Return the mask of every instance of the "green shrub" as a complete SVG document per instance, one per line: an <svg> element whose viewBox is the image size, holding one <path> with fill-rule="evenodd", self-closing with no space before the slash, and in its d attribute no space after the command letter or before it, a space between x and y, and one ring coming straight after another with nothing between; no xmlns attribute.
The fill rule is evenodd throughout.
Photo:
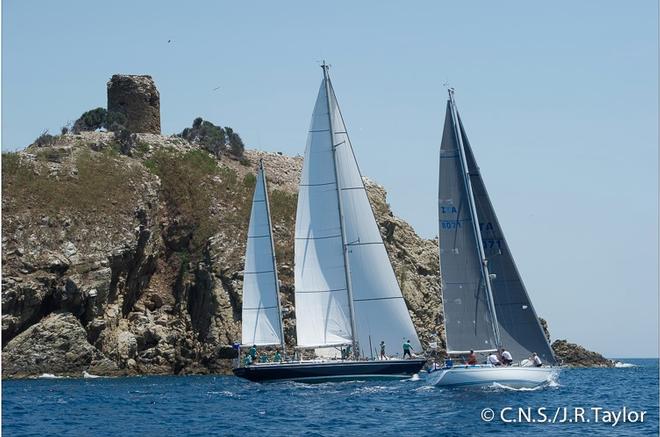
<svg viewBox="0 0 660 437"><path fill-rule="evenodd" d="M218 157L223 153L227 151L240 159L243 155L245 146L240 136L229 127L223 128L201 118L201 116L194 119L191 128L185 128L178 136L182 137L191 142L195 142L199 144L204 148Z"/></svg>
<svg viewBox="0 0 660 437"><path fill-rule="evenodd" d="M93 131L101 128L106 127L107 113L107 109L99 107L94 109L87 111L82 114L79 119L75 121L72 129L74 133L78 133L84 131Z"/></svg>
<svg viewBox="0 0 660 437"><path fill-rule="evenodd" d="M40 147L49 146L55 144L57 138L53 136L48 133L48 130L46 130L41 133L39 137L38 136L34 142L34 144L35 144Z"/></svg>
<svg viewBox="0 0 660 437"><path fill-rule="evenodd" d="M191 142L195 142L199 144L217 157L223 153L226 147L226 138L224 130L220 127L208 121L204 121L200 116L193 121L192 128L186 128L181 132L180 136Z"/></svg>
<svg viewBox="0 0 660 437"><path fill-rule="evenodd" d="M247 173L244 178L243 181L244 186L249 189L254 189L254 188L256 184L256 176L252 173Z"/></svg>
<svg viewBox="0 0 660 437"><path fill-rule="evenodd" d="M2 152L2 175L15 175L19 169L21 165L19 153L15 152Z"/></svg>

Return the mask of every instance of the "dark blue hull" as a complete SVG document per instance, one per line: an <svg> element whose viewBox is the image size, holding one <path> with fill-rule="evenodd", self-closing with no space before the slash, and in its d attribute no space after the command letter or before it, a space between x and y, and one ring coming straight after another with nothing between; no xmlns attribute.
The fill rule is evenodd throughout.
<svg viewBox="0 0 660 437"><path fill-rule="evenodd" d="M425 363L426 359L410 359L408 360L359 361L296 362L288 363L257 364L233 369L233 373L237 376L256 382L283 380L289 380L312 383L319 382L377 379L399 379L408 378L421 370Z"/></svg>

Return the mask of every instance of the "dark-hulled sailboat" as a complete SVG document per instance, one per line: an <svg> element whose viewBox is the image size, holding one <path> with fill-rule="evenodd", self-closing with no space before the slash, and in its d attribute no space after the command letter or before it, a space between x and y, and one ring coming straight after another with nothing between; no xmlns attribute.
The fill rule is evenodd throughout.
<svg viewBox="0 0 660 437"><path fill-rule="evenodd" d="M421 346L383 243L354 154L328 73L328 65L322 65L324 75L314 109L306 147L298 197L295 236L295 298L297 345L298 349L314 349L317 356L326 357L309 361L255 364L234 369L235 375L255 381L283 379L312 382L335 380L406 378L418 372L426 362L424 358L375 360L379 353L374 351L382 340L390 350L401 350L402 343L409 341L414 351L421 352ZM243 319L243 344L257 341L249 332L263 332L262 328L253 326L267 319L268 344L283 343L280 318L277 326L265 311L277 311L276 299L269 290L270 297L249 304L250 311L261 311L262 319ZM328 359L328 352L351 347L350 359ZM274 270L274 252L263 254L264 269ZM270 271L268 280L264 279L264 291L276 286ZM260 237L250 231L248 237L248 253L251 240ZM270 228L264 229L258 235L272 235ZM264 195L266 199L265 179L261 170ZM266 221L254 216L254 202L252 220ZM264 214L269 214L266 200Z"/></svg>
<svg viewBox="0 0 660 437"><path fill-rule="evenodd" d="M438 210L439 214L439 248L447 350L449 355L467 355L471 350L483 354L496 352L504 346L516 359L526 359L536 352L545 364L555 365L556 360L540 324L502 232L455 104L453 90L450 88L440 154ZM556 372L554 368L527 366L530 360L523 360L522 364L509 367L477 366L457 366L437 372L432 379L435 384L447 386L482 386L496 383L517 387L534 387L548 382Z"/></svg>

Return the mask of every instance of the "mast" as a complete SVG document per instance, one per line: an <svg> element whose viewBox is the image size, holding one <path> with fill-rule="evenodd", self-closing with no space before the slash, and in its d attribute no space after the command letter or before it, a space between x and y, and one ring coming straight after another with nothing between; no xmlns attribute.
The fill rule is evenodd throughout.
<svg viewBox="0 0 660 437"><path fill-rule="evenodd" d="M347 288L349 311L352 335L352 343L353 355L357 358L358 351L356 337L357 333L350 271L348 251L348 243L346 237L341 190L339 184L339 177L337 168L336 147L339 146L335 141L334 125L330 103L330 81L328 73L329 66L323 61L321 67L323 71L330 131L331 141L331 146L333 157L333 165L337 191L338 205L340 220L340 229L341 233L345 276Z"/></svg>
<svg viewBox="0 0 660 437"><path fill-rule="evenodd" d="M448 88L452 120L454 127L455 138L458 146L463 178L467 193L468 203L472 217L473 230L481 262L481 268L486 287L488 304L491 314L493 329L495 336L496 347L498 351L501 346L501 340L497 315L495 309L494 300L488 268L488 264L484 250L474 196L470 180L464 146L460 132L460 128L457 123L458 118L457 111L454 99L454 88Z"/></svg>
<svg viewBox="0 0 660 437"><path fill-rule="evenodd" d="M269 231L274 275L277 300L277 305L280 329L281 346L283 355L286 356L286 349L283 325L280 294L280 289L277 268L273 232L270 210L269 198L266 179L266 174L263 162L263 158L261 158L259 162L259 166L262 173L263 186L267 215L267 223Z"/></svg>

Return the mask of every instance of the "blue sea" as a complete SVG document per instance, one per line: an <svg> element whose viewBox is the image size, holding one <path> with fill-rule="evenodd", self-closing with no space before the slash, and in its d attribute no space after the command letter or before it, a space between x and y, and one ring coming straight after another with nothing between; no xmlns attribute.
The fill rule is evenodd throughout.
<svg viewBox="0 0 660 437"><path fill-rule="evenodd" d="M310 385L287 382L262 384L252 383L229 376L184 376L116 378L7 380L2 382L2 433L7 436L201 436L210 435L309 436L404 435L408 436L475 435L479 434L576 436L613 435L627 436L658 435L658 359L628 360L629 367L609 369L563 369L556 383L540 390L524 391L498 387L485 390L445 389L429 386L423 376L418 380L378 382L351 382ZM604 411L620 412L625 406L625 414L619 413L619 424L613 425L614 416Z"/></svg>

